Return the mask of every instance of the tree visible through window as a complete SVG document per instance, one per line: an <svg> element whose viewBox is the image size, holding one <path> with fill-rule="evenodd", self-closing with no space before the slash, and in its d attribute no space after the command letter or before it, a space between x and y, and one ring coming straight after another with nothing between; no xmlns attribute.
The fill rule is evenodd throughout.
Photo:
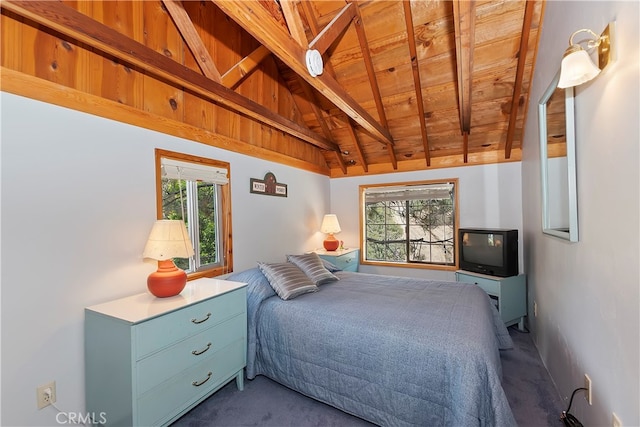
<svg viewBox="0 0 640 427"><path fill-rule="evenodd" d="M158 199L158 218L184 220L196 253L191 259L175 259L174 261L178 267L185 270L191 277L210 276L226 273L231 270L230 247L230 221L231 217L228 178L228 164L223 162L159 150L156 150L156 158L159 190Z"/></svg>
<svg viewBox="0 0 640 427"><path fill-rule="evenodd" d="M377 186L361 186L363 253L363 262L382 263L393 263L450 267L455 265L455 238L457 227L457 198L456 193L457 179L440 182L424 182Z"/></svg>

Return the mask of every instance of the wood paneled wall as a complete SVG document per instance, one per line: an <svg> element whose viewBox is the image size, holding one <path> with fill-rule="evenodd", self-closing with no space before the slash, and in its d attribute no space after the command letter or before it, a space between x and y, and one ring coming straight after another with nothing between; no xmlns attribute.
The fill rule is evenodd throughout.
<svg viewBox="0 0 640 427"><path fill-rule="evenodd" d="M85 45L2 9L0 21L1 39L2 90L176 135L203 143L329 175L329 170L321 150L275 129L216 104ZM65 1L65 4L191 69L199 71L196 61L160 1ZM183 3L221 74L258 47L257 42L227 17L212 2L192 1ZM291 120L301 122L300 113L290 93L280 80L275 60L270 56L234 90L240 94Z"/></svg>

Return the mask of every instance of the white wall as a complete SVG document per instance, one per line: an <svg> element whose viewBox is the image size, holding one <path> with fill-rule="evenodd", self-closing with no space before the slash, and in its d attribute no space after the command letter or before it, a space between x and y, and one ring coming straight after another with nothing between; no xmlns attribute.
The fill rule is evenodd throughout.
<svg viewBox="0 0 640 427"><path fill-rule="evenodd" d="M83 308L87 306L123 296L146 291L146 277L156 266L142 261L141 253L155 216L154 148L161 148L230 162L232 194L234 258L236 271L255 266L256 260L283 261L285 253L298 253L321 244L322 234L314 233L329 205L329 181L327 177L256 159L105 119L12 95L2 92L2 137L1 262L2 404L0 425L56 425L56 412L52 407L36 410L36 386L56 380L58 406L65 411L84 412ZM250 194L249 178L262 178L270 170L280 182L288 184L289 197L285 198Z"/></svg>
<svg viewBox="0 0 640 427"><path fill-rule="evenodd" d="M345 246L354 247L359 246L360 233L359 228L359 186L368 184L459 178L460 227L509 228L513 228L522 231L522 221L521 208L522 202L521 169L519 162L480 166L472 166L412 172L335 179L331 180L331 210L338 216L342 232L335 237L345 242ZM380 267L365 265L360 268L361 272L431 278L435 280L455 280L454 271L431 270L414 268ZM523 239L519 238L519 260L523 259ZM521 260L520 271L524 273Z"/></svg>
<svg viewBox="0 0 640 427"><path fill-rule="evenodd" d="M547 1L529 107L522 165L523 211L526 251L525 265L529 275L529 314L534 300L538 307L538 318L529 319L533 337L545 363L562 396L567 399L575 388L583 386L585 372L592 378L594 403L589 407L582 395L577 395L571 411L587 426L612 426L612 411L617 414L625 426L640 426L639 402L640 366L639 224L640 220L639 131L640 60L639 55L639 2L571 2ZM578 87L575 91L579 220L580 242L570 243L541 233L540 171L537 123L537 102L558 69L570 35L577 29L590 28L599 34L611 20L616 20L615 43L618 59L594 80Z"/></svg>

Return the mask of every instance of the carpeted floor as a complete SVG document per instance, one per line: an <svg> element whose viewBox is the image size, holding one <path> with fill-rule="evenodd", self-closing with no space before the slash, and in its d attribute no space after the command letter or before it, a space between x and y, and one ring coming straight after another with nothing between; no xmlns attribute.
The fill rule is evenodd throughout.
<svg viewBox="0 0 640 427"><path fill-rule="evenodd" d="M371 426L372 424L342 412L332 407L316 401L280 385L262 376L258 376L255 380L245 381L245 390L239 393L233 381L174 423L173 427L202 426L231 427L236 426L269 426L273 427L296 426ZM509 329L514 342L514 349L502 352L503 378L503 386L519 427L563 426L559 417L564 405L541 361L529 334L519 332L514 326Z"/></svg>

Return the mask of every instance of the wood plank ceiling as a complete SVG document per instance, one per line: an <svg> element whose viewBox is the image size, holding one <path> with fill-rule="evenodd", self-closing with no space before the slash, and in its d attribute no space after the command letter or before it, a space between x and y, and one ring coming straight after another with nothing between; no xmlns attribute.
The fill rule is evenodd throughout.
<svg viewBox="0 0 640 427"><path fill-rule="evenodd" d="M101 23L61 2L4 0L3 10L34 22L127 63L269 127L288 134L320 151L330 176L335 177L520 160L528 99L545 1L391 0L365 1L233 0L198 2L217 9L237 24L237 31L255 39L249 53L242 53L232 65L217 63L212 52L222 40L204 38L189 4L178 0L158 0L171 19L162 25L174 25L198 66L193 69L126 36L125 32ZM295 114L285 115L238 90L249 75L275 61L279 76L294 101ZM312 77L304 59L309 49L317 50L323 57L322 74ZM145 32L162 30L146 25ZM295 153L279 153L295 157Z"/></svg>

